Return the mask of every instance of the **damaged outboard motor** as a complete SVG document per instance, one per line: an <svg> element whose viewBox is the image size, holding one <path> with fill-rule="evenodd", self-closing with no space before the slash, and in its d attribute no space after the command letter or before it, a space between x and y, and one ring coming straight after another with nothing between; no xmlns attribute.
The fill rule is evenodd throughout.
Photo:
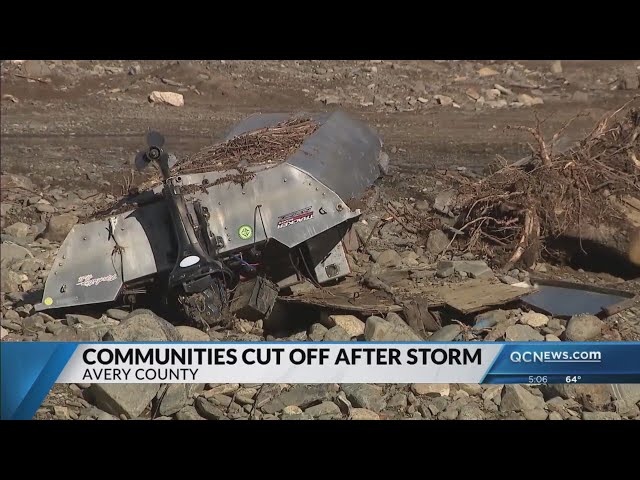
<svg viewBox="0 0 640 480"><path fill-rule="evenodd" d="M249 319L267 318L280 291L306 279L320 285L339 279L351 273L342 240L362 212L349 206L362 198L387 167L388 157L383 151L381 139L367 126L341 112L311 115L267 114L253 115L236 126L222 142L178 162L165 149L164 136L152 131L147 138L148 148L136 156L135 163L139 170L155 163L161 175L150 189L124 200L94 221L75 226L64 241L46 283L42 302L36 306L37 311L110 302L146 294L162 299L177 310L176 323L190 322L202 327L216 325L228 312Z"/></svg>

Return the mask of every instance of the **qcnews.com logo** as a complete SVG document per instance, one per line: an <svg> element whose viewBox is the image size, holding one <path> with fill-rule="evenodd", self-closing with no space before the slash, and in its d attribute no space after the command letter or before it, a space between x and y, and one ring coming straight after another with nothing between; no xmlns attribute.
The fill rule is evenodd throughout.
<svg viewBox="0 0 640 480"><path fill-rule="evenodd" d="M587 363L600 363L602 360L602 354L598 351L590 351L592 352L582 351L571 352L563 351L557 351L535 352L527 351L521 352L515 351L510 354L510 360L515 363L574 363L578 362Z"/></svg>

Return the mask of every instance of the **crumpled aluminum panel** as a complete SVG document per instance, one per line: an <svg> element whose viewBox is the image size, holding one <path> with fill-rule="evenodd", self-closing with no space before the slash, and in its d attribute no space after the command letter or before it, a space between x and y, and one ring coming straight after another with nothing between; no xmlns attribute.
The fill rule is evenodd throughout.
<svg viewBox="0 0 640 480"><path fill-rule="evenodd" d="M380 176L380 159L382 144L380 137L367 125L340 111L331 113L309 114L302 112L294 115L281 113L263 114L252 115L239 124L227 135L226 140L247 132L262 128L269 127L293 118L310 117L321 125L318 129L305 140L299 150L288 159L287 163L309 174L332 190L345 201L355 198L360 198L365 192Z"/></svg>
<svg viewBox="0 0 640 480"><path fill-rule="evenodd" d="M45 285L42 303L35 306L38 311L78 305L101 303L115 300L119 294L124 283L146 277L173 266L175 253L166 207L162 202L139 208L136 212L127 212L113 217L116 221L115 230L110 228L108 219L75 225L62 244Z"/></svg>

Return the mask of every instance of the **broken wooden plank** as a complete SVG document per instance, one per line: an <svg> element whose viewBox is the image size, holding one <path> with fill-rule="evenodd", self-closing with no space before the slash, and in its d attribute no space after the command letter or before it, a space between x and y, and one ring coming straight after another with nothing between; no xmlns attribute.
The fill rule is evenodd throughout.
<svg viewBox="0 0 640 480"><path fill-rule="evenodd" d="M430 305L426 300L418 298L405 302L403 306L403 312L408 325L416 332L426 337L425 332L434 332L440 329L441 325L438 321L428 309Z"/></svg>
<svg viewBox="0 0 640 480"><path fill-rule="evenodd" d="M634 296L618 303L604 308L603 310L606 316L611 316L630 308L640 302L640 296Z"/></svg>
<svg viewBox="0 0 640 480"><path fill-rule="evenodd" d="M473 280L456 285L440 287L438 291L444 303L448 306L458 311L463 314L471 314L482 310L486 308L507 304L535 291L535 288L526 288L498 283L494 283L487 280Z"/></svg>
<svg viewBox="0 0 640 480"><path fill-rule="evenodd" d="M400 312L403 308L395 303L389 294L376 290L372 291L364 287L354 280L349 279L343 283L332 287L324 287L291 296L282 296L277 300L287 303L312 306L348 313L359 313L364 315L385 314L391 312Z"/></svg>
<svg viewBox="0 0 640 480"><path fill-rule="evenodd" d="M350 303L348 299L342 298L337 298L329 300L325 300L316 298L288 297L279 297L278 300L282 302L303 305L319 307L334 311L350 313L358 313L367 316L385 314L392 312L402 312L404 307L397 305L371 304L358 304Z"/></svg>

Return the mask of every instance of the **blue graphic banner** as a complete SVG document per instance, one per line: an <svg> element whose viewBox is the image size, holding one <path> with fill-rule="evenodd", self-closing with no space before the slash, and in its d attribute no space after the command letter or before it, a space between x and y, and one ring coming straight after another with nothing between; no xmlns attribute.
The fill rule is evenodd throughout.
<svg viewBox="0 0 640 480"><path fill-rule="evenodd" d="M74 343L24 342L0 342L0 361L1 373L0 382L1 400L0 410L2 420L20 420L31 419L37 410L76 349L78 344Z"/></svg>
<svg viewBox="0 0 640 480"><path fill-rule="evenodd" d="M483 383L503 384L544 383L588 383L595 384L618 383L640 383L640 343L632 342L617 342L607 343L603 342L587 343L561 342L539 342L509 343L504 344L495 362L488 370Z"/></svg>
<svg viewBox="0 0 640 480"><path fill-rule="evenodd" d="M163 342L128 343L108 342L96 343L0 342L1 364L1 418L18 420L31 419L55 383L330 383L431 383L532 384L592 383L599 384L640 384L640 342L599 342L589 343L567 342L303 342L243 342L173 343Z"/></svg>

